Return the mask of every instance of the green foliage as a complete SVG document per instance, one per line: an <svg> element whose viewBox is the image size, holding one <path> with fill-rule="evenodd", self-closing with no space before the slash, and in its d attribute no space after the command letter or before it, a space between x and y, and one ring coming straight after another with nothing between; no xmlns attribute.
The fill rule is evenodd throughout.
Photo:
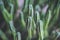
<svg viewBox="0 0 60 40"><path fill-rule="evenodd" d="M18 19L16 18L14 19L14 18L16 15L15 14L17 11L18 10L18 0L7 0L4 2L4 0L0 0L0 10L1 10L2 14L8 26L6 27L9 28L10 31L12 32L9 34L13 36L13 39L12 40L22 40L22 38L24 38L24 36L25 34L27 34L26 37L24 40L31 40L36 37L36 40L48 40L49 38L48 37L50 37L51 35L49 35L49 33L51 29L48 28L53 28L54 25L57 21L59 16L59 11L60 11L60 0L57 0L57 2L56 2L56 7L54 7L55 5L54 3L51 3L52 1L51 0L48 1L48 0L24 0L24 5L22 9L19 9L19 16ZM9 40L9 38L8 37L6 37L6 33L3 32L2 29L0 30L0 36L3 40ZM54 39L55 36L52 38L53 40L57 40L57 36L56 39ZM22 36L23 33L26 30L27 33L24 33L24 35ZM5 2L8 3L9 6L6 5ZM18 22L17 23L13 23L18 20ZM8 10L7 7L10 9ZM52 2L55 2L56 0ZM37 3L34 2L37 1ZM46 6L49 6L46 8ZM56 33L59 34L59 32ZM15 26L16 24L17 26ZM17 30L19 30L17 31ZM16 11L16 12L15 11ZM18 13L17 13L18 14ZM17 24L18 24L18 25ZM18 29L17 29L18 28ZM6 30L7 31L7 30ZM51 31L52 32L52 31ZM54 34L55 35L55 34ZM12 38L12 37L11 38ZM48 38L48 39L47 38Z"/></svg>

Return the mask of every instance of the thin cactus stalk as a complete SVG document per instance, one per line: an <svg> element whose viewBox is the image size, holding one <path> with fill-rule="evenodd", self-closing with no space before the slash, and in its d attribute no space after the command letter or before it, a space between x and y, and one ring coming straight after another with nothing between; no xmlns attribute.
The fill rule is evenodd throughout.
<svg viewBox="0 0 60 40"><path fill-rule="evenodd" d="M0 13L1 11L0 16L1 16L0 19L2 23L0 23L1 25L0 26L1 26L0 30L0 40L58 40L58 39L60 35L60 29L59 31L60 25L60 20L59 22L60 18L59 20L60 14L59 16L60 12L59 13L60 9L60 0L0 0ZM4 23L4 26L2 26L3 25ZM57 29L59 30L56 30Z"/></svg>

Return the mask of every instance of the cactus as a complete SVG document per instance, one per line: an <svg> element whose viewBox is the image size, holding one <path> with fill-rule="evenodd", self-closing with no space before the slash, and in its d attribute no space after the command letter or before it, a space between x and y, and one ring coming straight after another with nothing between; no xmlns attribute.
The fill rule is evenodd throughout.
<svg viewBox="0 0 60 40"><path fill-rule="evenodd" d="M59 16L60 11L59 13L60 9L60 0L55 1L57 0L54 1L52 0L47 1L49 0L0 0L0 10L2 13L4 20L5 24L3 28L2 27L0 30L0 36L1 38L0 39L5 40L9 40L10 38L10 35L12 35L11 38L11 40L57 40L59 36L58 36L60 32L59 31L57 32L58 31L53 31L54 30L55 23L56 24L56 22L60 19L58 18ZM21 3L18 2L20 1L21 1L25 2L21 4ZM16 19L16 15L14 14L17 14L18 17ZM7 30L6 28L4 32L4 28L7 27ZM19 9L19 13L16 13L18 11ZM9 32L6 31L10 30ZM8 33L9 35L9 36L7 35ZM57 26L58 26L60 25L56 25ZM52 39L51 37L52 34ZM52 31L51 28L52 29L53 29Z"/></svg>

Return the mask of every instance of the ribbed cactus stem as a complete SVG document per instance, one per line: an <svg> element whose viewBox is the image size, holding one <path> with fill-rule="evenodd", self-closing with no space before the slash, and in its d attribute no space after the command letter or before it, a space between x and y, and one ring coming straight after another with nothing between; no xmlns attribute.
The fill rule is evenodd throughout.
<svg viewBox="0 0 60 40"><path fill-rule="evenodd" d="M21 33L19 32L17 32L17 36L18 40L21 40Z"/></svg>
<svg viewBox="0 0 60 40"><path fill-rule="evenodd" d="M29 16L32 16L33 19L34 13L32 4L29 4Z"/></svg>
<svg viewBox="0 0 60 40"><path fill-rule="evenodd" d="M40 15L38 11L35 11L37 19L37 23L40 19Z"/></svg>
<svg viewBox="0 0 60 40"><path fill-rule="evenodd" d="M14 39L15 40L16 40L16 30L14 26L12 19L10 22L9 20L9 24L13 35Z"/></svg>
<svg viewBox="0 0 60 40"><path fill-rule="evenodd" d="M29 24L28 27L29 25L28 32L28 38L26 39L31 40L32 36L32 17L27 18L29 19L28 22L29 20Z"/></svg>
<svg viewBox="0 0 60 40"><path fill-rule="evenodd" d="M48 26L51 19L51 10L49 10L48 18L45 26L45 36L48 36Z"/></svg>
<svg viewBox="0 0 60 40"><path fill-rule="evenodd" d="M21 20L22 25L23 25L25 28L26 24L24 20L24 16L23 12L20 12Z"/></svg>

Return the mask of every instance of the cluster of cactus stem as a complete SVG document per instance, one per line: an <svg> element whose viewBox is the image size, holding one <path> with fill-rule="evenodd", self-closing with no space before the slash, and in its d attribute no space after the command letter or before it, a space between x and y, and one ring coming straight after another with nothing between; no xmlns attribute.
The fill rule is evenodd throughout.
<svg viewBox="0 0 60 40"><path fill-rule="evenodd" d="M52 26L54 26L55 22L57 21L59 15L60 7L59 3L60 1L58 0L58 2L57 2L56 7L54 8L55 5L53 5L54 4L47 0L45 1L46 0L42 1L42 0L39 0L35 2L38 2L35 5L34 0L26 0L24 2L23 8L20 10L19 17L20 19L19 19L20 24L19 24L20 26L19 27L17 26L19 28L20 27L20 29L24 30L25 28L27 31L28 33L27 36L25 40L32 40L33 37L37 37L37 40L44 40L44 39L47 40L47 39L44 38L46 38L49 37L49 32L48 32L50 27L51 28ZM5 20L9 26L7 26L9 28L9 31L13 35L13 40L23 40L21 39L21 33L19 31L16 31L17 29L15 28L15 26L14 26L14 15L16 10L17 11L18 10L18 0L5 0L9 6L8 7L10 7L9 11L8 10L7 8L5 8L5 5L4 2L3 2L4 0L0 0L0 8L3 16ZM9 40L6 35L4 34L4 32L0 29L0 36L3 40ZM48 4L45 5L49 7L47 7L47 10L45 10L44 8L41 9L41 7L40 6L44 4L44 2L49 2ZM43 11L45 10L46 12ZM14 9L15 8L15 10ZM22 38L24 37L24 36ZM6 6L7 6L7 5ZM10 11L10 12L9 12ZM16 24L15 24L16 25ZM54 40L54 39L53 40Z"/></svg>

